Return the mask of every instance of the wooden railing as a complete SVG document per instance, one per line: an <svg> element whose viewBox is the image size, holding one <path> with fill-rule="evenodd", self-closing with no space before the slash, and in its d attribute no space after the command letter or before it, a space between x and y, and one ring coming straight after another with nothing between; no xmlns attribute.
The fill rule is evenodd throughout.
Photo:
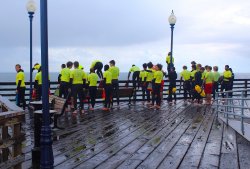
<svg viewBox="0 0 250 169"><path fill-rule="evenodd" d="M0 168L8 168L13 165L15 169L17 169L21 168L21 164L20 163L24 160L24 156L22 154L22 142L25 138L25 134L21 132L21 124L24 119L24 111L13 103L14 102L11 102L7 99L1 96L0 97L0 135L1 133L0 140L0 150L1 154L0 159Z"/></svg>
<svg viewBox="0 0 250 169"><path fill-rule="evenodd" d="M14 101L15 99L16 93L15 95L16 88L16 84L13 82L0 82L0 95L1 95L8 98L10 101ZM250 89L250 79L235 79L233 89L248 89L248 86ZM183 97L183 87L180 88L180 80L177 80L177 99L182 99ZM167 80L164 81L163 99L166 99L167 97L167 93L169 81ZM27 102L29 98L29 82L26 83L26 87L25 98ZM58 84L57 82L51 82L50 89L51 89L51 93L55 93L54 92ZM141 88L136 92L137 99L140 100L140 99L142 95ZM123 80L121 80L120 82L119 80L119 85L122 89L123 86L124 88L127 81ZM129 81L129 85L131 88L132 84L131 81ZM249 95L249 93L246 93L246 95Z"/></svg>

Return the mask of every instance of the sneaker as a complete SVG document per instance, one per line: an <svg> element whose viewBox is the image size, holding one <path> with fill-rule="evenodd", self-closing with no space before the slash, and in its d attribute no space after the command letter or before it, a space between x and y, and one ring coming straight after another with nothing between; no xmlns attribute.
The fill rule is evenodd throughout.
<svg viewBox="0 0 250 169"><path fill-rule="evenodd" d="M86 112L84 110L81 110L81 115L82 115Z"/></svg>
<svg viewBox="0 0 250 169"><path fill-rule="evenodd" d="M156 108L155 107L155 106L151 104L149 108L152 109Z"/></svg>
<svg viewBox="0 0 250 169"><path fill-rule="evenodd" d="M77 115L77 111L76 110L72 112L72 115L75 116Z"/></svg>
<svg viewBox="0 0 250 169"><path fill-rule="evenodd" d="M94 108L92 107L91 106L89 110L91 111L94 111Z"/></svg>
<svg viewBox="0 0 250 169"><path fill-rule="evenodd" d="M102 108L103 111L109 111L109 108L103 107L105 108Z"/></svg>

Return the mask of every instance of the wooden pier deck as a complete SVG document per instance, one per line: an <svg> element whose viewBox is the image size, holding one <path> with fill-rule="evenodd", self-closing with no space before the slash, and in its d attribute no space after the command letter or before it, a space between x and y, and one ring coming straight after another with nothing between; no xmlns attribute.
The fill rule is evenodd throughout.
<svg viewBox="0 0 250 169"><path fill-rule="evenodd" d="M121 103L120 110L116 108L109 112L104 112L98 108L93 112L88 112L88 114L78 120L76 124L72 124L71 120L63 117L62 116L60 124L66 126L66 130L60 130L54 131L54 140L53 144L54 160L54 167L60 169L76 168L83 169L95 168L102 169L111 169L115 168L124 169L131 169L135 168L144 169L152 169L157 168L161 169L188 168L205 168L203 169L220 168L235 169L237 168L250 169L250 143L221 121L216 117L211 106L186 104L182 101L178 101L176 105L169 106L164 100L161 110L152 110L143 105L139 102L134 105L129 107L126 103ZM23 152L25 155L25 162L22 163L22 168L31 168L31 150L33 146L33 139L32 122L27 114L27 119L23 127L26 132L26 140L23 144Z"/></svg>

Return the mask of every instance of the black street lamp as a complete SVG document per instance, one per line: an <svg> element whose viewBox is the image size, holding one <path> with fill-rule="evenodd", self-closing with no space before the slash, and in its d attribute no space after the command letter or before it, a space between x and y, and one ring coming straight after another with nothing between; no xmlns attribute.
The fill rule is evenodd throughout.
<svg viewBox="0 0 250 169"><path fill-rule="evenodd" d="M40 165L42 169L48 169L53 168L54 161L52 145L51 130L50 124L49 105L49 98L48 93L49 89L48 70L48 23L47 4L47 0L40 0L40 18L41 38L41 55L42 75L42 104L43 102L42 109L43 112L42 117L41 140L40 142L41 146L41 165Z"/></svg>
<svg viewBox="0 0 250 169"><path fill-rule="evenodd" d="M34 14L36 9L36 5L34 1L33 0L29 0L27 3L26 7L29 15L30 23L30 97L29 99L31 102L32 98L32 26L33 14Z"/></svg>
<svg viewBox="0 0 250 169"><path fill-rule="evenodd" d="M174 14L173 9L172 12L168 19L169 21L169 23L171 27L171 49L170 53L171 51L170 60L170 68L174 66L173 63L173 34L174 26L176 22L176 18Z"/></svg>

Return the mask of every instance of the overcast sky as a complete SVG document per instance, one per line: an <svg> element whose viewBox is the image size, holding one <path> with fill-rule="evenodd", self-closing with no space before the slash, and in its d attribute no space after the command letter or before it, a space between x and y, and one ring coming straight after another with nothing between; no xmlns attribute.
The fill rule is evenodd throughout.
<svg viewBox="0 0 250 169"><path fill-rule="evenodd" d="M174 50L173 55L175 59L175 66L179 72L184 64L190 68L190 62L193 60L204 65L218 65L222 71L225 64L229 64L235 72L250 72L249 66L250 60L250 1L244 0L198 0L126 0L48 0L49 61L50 71L55 72L60 71L60 65L69 61L79 61L87 70L94 59L102 60L104 64L108 63L111 59L115 60L122 71L128 71L132 64L140 66L145 62L162 63L166 70L166 65L165 61L166 55L170 50L170 40L171 32L168 18L173 8L177 20L174 31ZM0 72L14 72L14 65L19 62L25 71L29 72L29 20L26 8L27 0L2 0L0 8L0 53L1 61ZM36 0L37 8L33 21L33 58L34 62L41 62L40 49L40 1Z"/></svg>

